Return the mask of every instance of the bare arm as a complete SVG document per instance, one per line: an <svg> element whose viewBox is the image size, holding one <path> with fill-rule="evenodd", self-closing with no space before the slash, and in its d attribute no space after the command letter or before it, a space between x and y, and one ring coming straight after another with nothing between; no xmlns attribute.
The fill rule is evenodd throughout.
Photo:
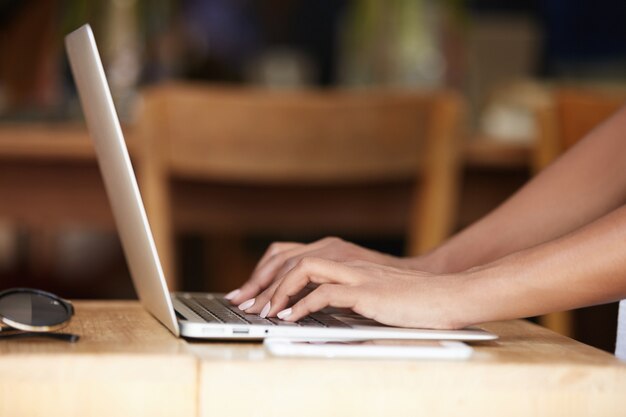
<svg viewBox="0 0 626 417"><path fill-rule="evenodd" d="M454 274L435 275L363 262L338 262L317 258L304 258L284 276L268 303L268 315L295 321L312 312L328 306L350 308L365 316L386 324L411 327L442 328L460 328L468 325L490 321L525 317L617 300L626 297L626 205L582 228L559 238L513 254L486 265ZM319 284L318 288L290 307L290 298L311 282Z"/></svg>
<svg viewBox="0 0 626 417"><path fill-rule="evenodd" d="M622 206L590 224L559 238L513 254L489 264L467 272L470 293L468 299L474 299L475 305L466 304L472 323L531 316L610 302L626 298L626 206Z"/></svg>
<svg viewBox="0 0 626 417"><path fill-rule="evenodd" d="M522 249L554 239L597 219L623 204L626 196L626 107L606 121L494 211L422 258L408 260L408 266L442 272L460 271L489 262Z"/></svg>

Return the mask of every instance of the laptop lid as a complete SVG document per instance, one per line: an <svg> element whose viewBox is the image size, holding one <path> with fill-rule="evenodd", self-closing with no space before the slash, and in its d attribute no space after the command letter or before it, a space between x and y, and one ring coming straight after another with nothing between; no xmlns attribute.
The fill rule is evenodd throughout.
<svg viewBox="0 0 626 417"><path fill-rule="evenodd" d="M91 28L87 23L65 37L65 42L70 64L90 134L95 147L98 162L113 213L115 221L135 289L143 306L173 333L179 336L179 328L161 265L145 211L120 125Z"/></svg>

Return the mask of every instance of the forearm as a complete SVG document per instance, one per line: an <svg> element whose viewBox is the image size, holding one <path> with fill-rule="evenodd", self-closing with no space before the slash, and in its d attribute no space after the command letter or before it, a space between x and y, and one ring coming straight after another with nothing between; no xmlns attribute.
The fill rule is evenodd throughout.
<svg viewBox="0 0 626 417"><path fill-rule="evenodd" d="M508 256L492 263L460 274L466 289L462 300L463 306L457 310L462 316L456 318L462 326L483 322L533 316L551 312L604 303L626 298L626 205L585 227L560 238Z"/></svg>
<svg viewBox="0 0 626 417"><path fill-rule="evenodd" d="M317 257L303 257L282 275L280 281L268 289L265 298L260 296L239 307L252 314L251 306L260 301L263 306L260 314L264 317L278 317L292 322L326 307L347 308L366 317L387 325L420 328L460 328L479 323L532 316L550 312L612 301L626 297L626 205L580 229L554 240L510 255L488 264L451 274L435 274L360 260L340 261ZM316 284L315 288L297 301L292 301L310 284Z"/></svg>
<svg viewBox="0 0 626 417"><path fill-rule="evenodd" d="M502 205L484 218L460 233L424 257L409 261L409 266L418 268L427 266L437 272L457 272L488 262L517 251L561 236L610 212L624 203L626 194L626 173L625 167L626 149L626 109L623 109L585 138L553 164L542 172Z"/></svg>

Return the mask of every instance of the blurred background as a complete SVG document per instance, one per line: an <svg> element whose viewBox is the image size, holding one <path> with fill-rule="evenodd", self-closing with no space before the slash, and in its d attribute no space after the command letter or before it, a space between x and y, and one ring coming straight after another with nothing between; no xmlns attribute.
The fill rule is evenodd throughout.
<svg viewBox="0 0 626 417"><path fill-rule="evenodd" d="M190 290L228 291L244 281L269 243L275 240L311 241L331 234L396 255L419 253L487 213L626 100L626 3L619 0L574 1L386 0L0 0L0 288L30 286L53 291L70 298L131 298L135 296L88 137L63 46L63 36L86 22L93 28L148 211L173 286ZM247 156L239 136L227 136L234 128L241 137L245 127L257 141L272 140L271 128L255 133L255 116L244 110L234 123L217 129L219 104L213 112L182 106L170 117L166 106L191 91L200 95L235 94L223 99L234 106L247 102L246 95L267 95L283 104L255 104L280 113L285 100L295 100L300 110L321 97L388 92L397 96L453 94L459 114L437 120L442 130L453 125L454 142L438 156L431 149L424 169L415 158L415 171L437 181L444 176L442 197L416 193L415 178L359 176L359 188L349 202L342 188L350 180L334 175L300 177L291 165L287 180L263 175L278 172L282 162L254 165L252 177L218 171L220 160L204 169L197 148L210 155L222 155L217 147L227 144L230 159L238 151ZM617 305L607 305L540 319L551 328L612 352L614 346ZM358 134L341 125L342 107L329 100L339 123L328 123L358 141ZM412 210L425 209L413 200L426 197L437 200L426 220ZM203 139L190 134L189 150L181 124L212 133ZM444 224L429 238L422 232L440 221ZM305 144L292 155L311 154ZM366 204L362 210L351 208L356 200ZM310 133L293 135L315 142ZM162 142L155 140L166 132L174 132ZM366 203L387 201L383 208ZM350 101L346 113L359 107ZM310 122L308 128L314 131L321 125ZM196 153L187 164L182 157ZM304 203L291 209L294 199Z"/></svg>

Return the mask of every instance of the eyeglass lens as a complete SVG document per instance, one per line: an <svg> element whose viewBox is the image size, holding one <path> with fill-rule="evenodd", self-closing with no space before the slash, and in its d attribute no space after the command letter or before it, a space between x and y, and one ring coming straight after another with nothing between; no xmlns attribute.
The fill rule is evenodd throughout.
<svg viewBox="0 0 626 417"><path fill-rule="evenodd" d="M0 298L0 316L15 322L31 326L53 326L61 324L68 320L71 314L63 304L54 298L36 293L21 292L8 294Z"/></svg>

